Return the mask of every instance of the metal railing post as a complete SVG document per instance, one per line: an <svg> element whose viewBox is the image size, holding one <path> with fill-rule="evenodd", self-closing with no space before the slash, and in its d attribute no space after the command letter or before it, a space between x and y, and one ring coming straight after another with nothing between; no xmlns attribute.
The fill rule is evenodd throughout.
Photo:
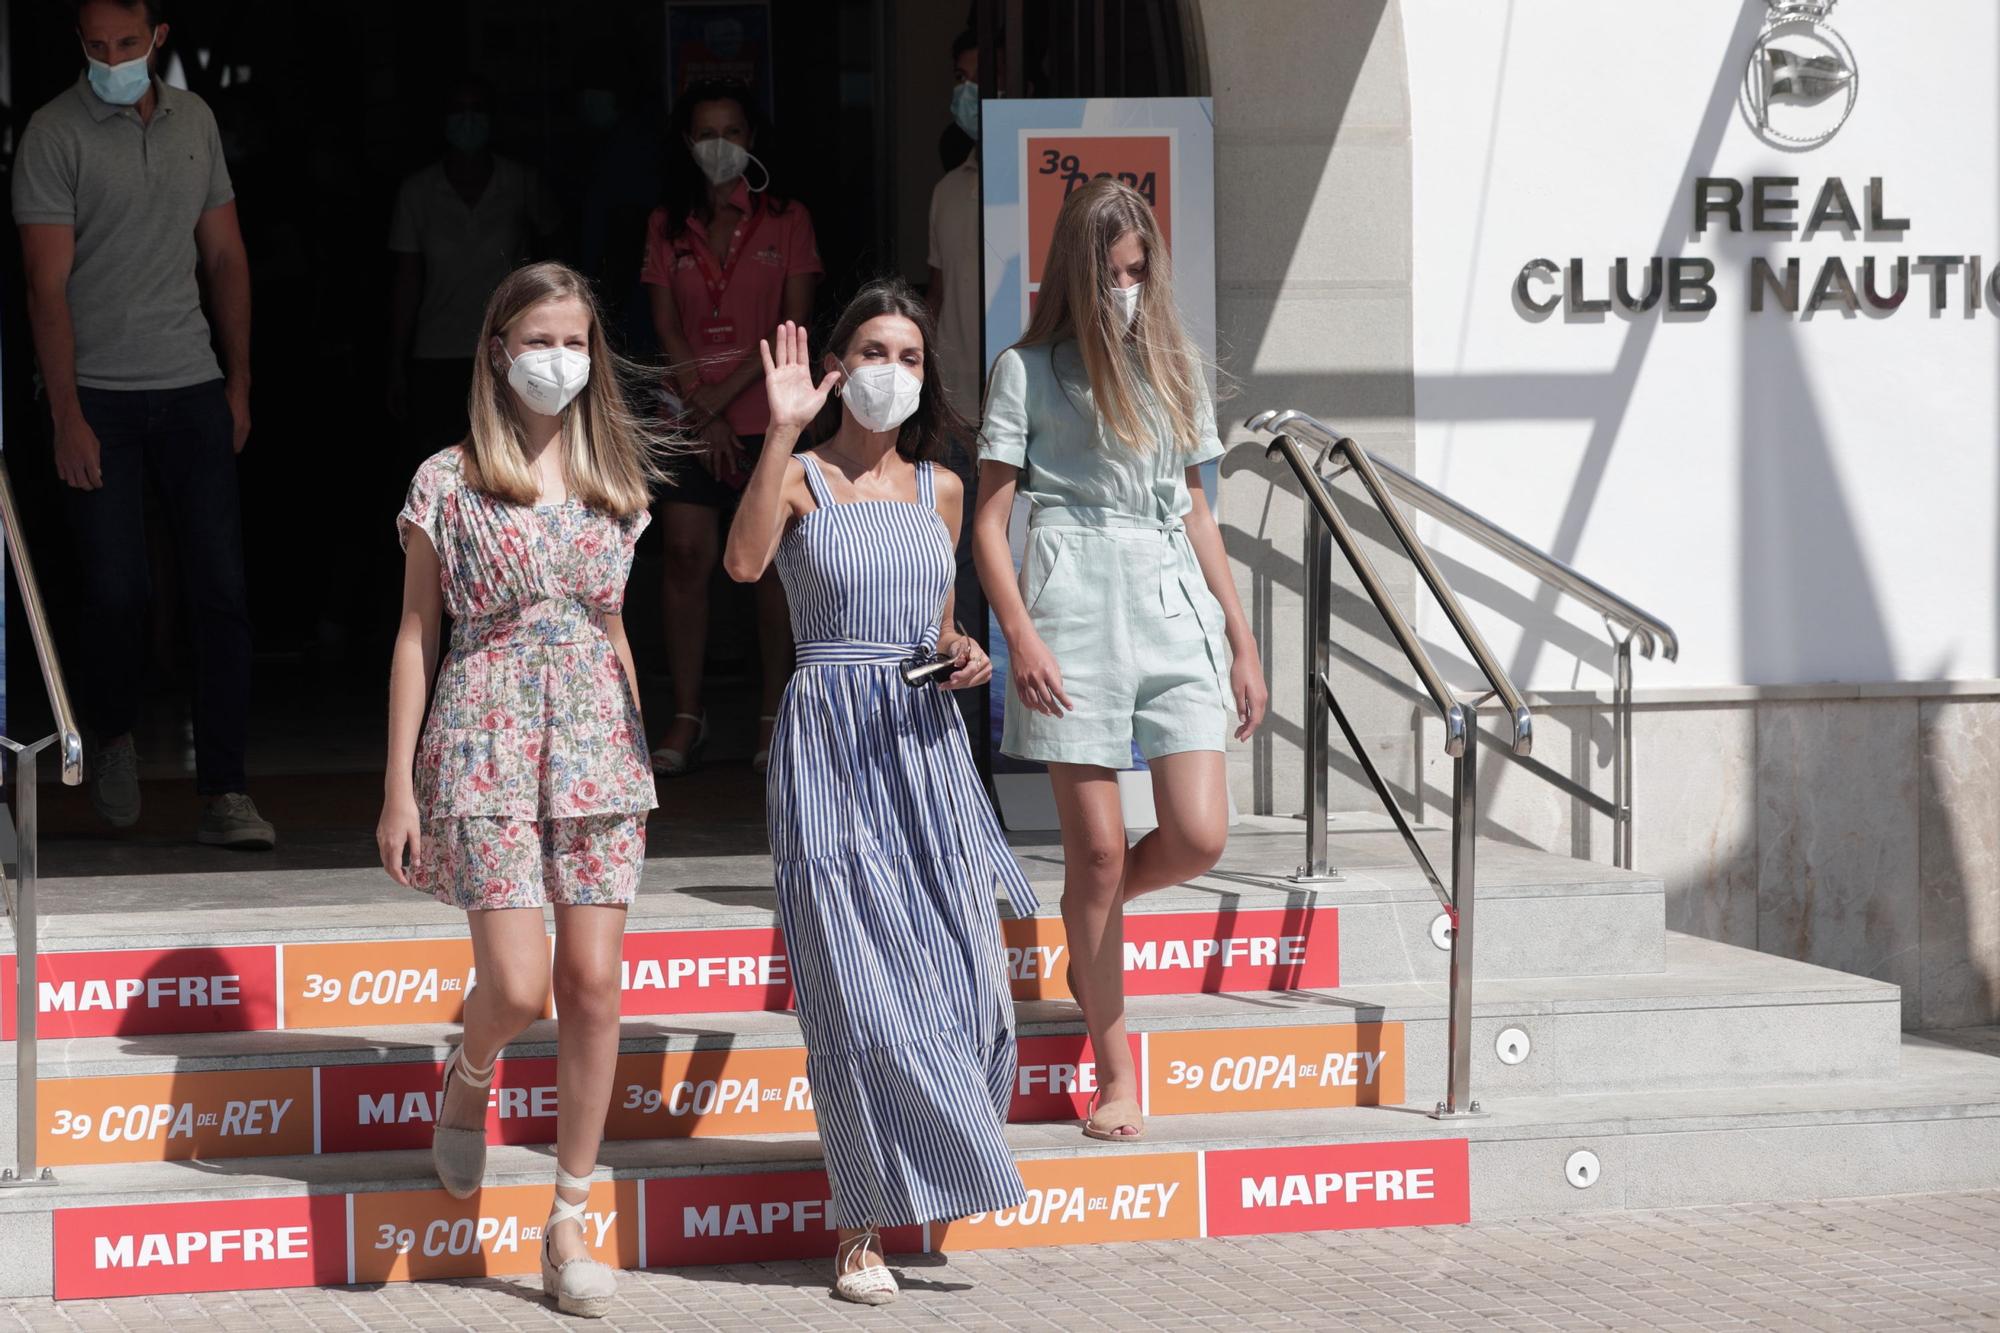
<svg viewBox="0 0 2000 1333"><path fill-rule="evenodd" d="M1474 916L1476 896L1477 761L1478 744L1468 744L1454 760L1453 817L1451 830L1452 920L1449 985L1447 1092L1445 1100L1437 1104L1432 1118L1442 1119L1483 1114L1479 1103L1471 1098ZM1468 705L1468 728L1477 735L1475 706Z"/></svg>
<svg viewBox="0 0 2000 1333"><path fill-rule="evenodd" d="M0 749L11 755L16 766L13 814L17 847L17 874L10 884L0 869L0 886L13 927L16 959L17 1147L15 1166L0 1171L0 1187L56 1184L52 1171L38 1167L38 926L36 897L38 882L38 764L42 750L56 745L62 782L78 786L84 773L82 743L4 462L0 458L0 540L18 590L23 614L57 728L53 734L27 745L0 735Z"/></svg>
<svg viewBox="0 0 2000 1333"><path fill-rule="evenodd" d="M1614 802L1616 808L1613 848L1614 866L1626 869L1633 869L1633 812L1634 808L1632 722L1633 688L1632 634L1627 632L1616 644L1614 670L1615 783Z"/></svg>
<svg viewBox="0 0 2000 1333"><path fill-rule="evenodd" d="M38 795L36 778L41 745L16 753L15 816L18 870L13 915L17 979L15 1003L17 1063L16 1164L7 1179L22 1183L50 1179L38 1171L37 1079L38 1075L38 954L36 896L38 872Z"/></svg>
<svg viewBox="0 0 2000 1333"><path fill-rule="evenodd" d="M1338 881L1341 877L1330 868L1329 833L1330 740L1328 715L1322 691L1331 669L1331 533L1319 519L1310 503L1303 505L1305 583L1304 612L1304 677L1302 690L1305 763L1305 801L1307 824L1307 856L1291 881L1304 884Z"/></svg>

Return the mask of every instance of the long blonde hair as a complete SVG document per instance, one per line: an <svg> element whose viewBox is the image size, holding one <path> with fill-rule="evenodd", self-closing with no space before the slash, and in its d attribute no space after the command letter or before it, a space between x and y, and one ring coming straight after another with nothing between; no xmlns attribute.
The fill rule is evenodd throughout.
<svg viewBox="0 0 2000 1333"><path fill-rule="evenodd" d="M495 346L528 310L549 300L577 298L588 312L591 371L585 388L563 413L561 432L562 462L573 498L622 520L648 508L651 484L664 479L656 457L671 446L671 440L631 408L622 381L636 377L634 371L611 351L605 336L601 314L587 280L568 266L552 261L522 265L499 284L488 301L480 335L468 405L470 420L465 475L473 489L500 500L532 506L542 490L523 444L522 409L505 377L505 361Z"/></svg>
<svg viewBox="0 0 2000 1333"><path fill-rule="evenodd" d="M1182 324L1174 296L1170 257L1150 205L1137 190L1110 177L1099 177L1067 196L1056 221L1033 316L1017 346L1044 345L1075 338L1098 410L1122 444L1139 451L1151 450L1157 442L1169 448L1193 449L1207 432L1204 359ZM1109 251L1127 232L1136 234L1146 257L1145 288L1129 332L1113 302ZM1160 442L1148 421L1148 407L1157 411L1169 438Z"/></svg>

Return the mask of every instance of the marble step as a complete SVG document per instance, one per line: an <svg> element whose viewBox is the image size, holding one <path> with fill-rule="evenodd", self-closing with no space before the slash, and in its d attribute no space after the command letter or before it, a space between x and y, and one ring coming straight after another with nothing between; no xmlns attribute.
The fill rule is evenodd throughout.
<svg viewBox="0 0 2000 1333"><path fill-rule="evenodd" d="M1896 1076L1864 1082L1497 1099L1490 1116L1441 1122L1390 1107L1155 1117L1143 1145L1098 1145L1062 1124L1010 1126L1006 1134L1031 1192L1019 1209L892 1234L895 1253L1417 1225L1614 1210L2000 1187L2000 1033L1989 1031L1904 1036ZM431 1184L427 1154L417 1151L73 1167L48 1186L0 1190L0 1295L58 1297L372 1282L529 1272L553 1171L547 1149L503 1145L492 1150L487 1187L470 1202L452 1201ZM793 1136L607 1143L591 1217L603 1258L630 1267L753 1261L831 1253L825 1178L814 1138Z"/></svg>
<svg viewBox="0 0 2000 1333"><path fill-rule="evenodd" d="M1692 937L1669 936L1667 971L1639 976L1485 981L1474 990L1474 1093L1495 1106L1519 1097L1882 1079L1894 1075L1900 1017L1898 988ZM425 1143L441 1061L456 1029L438 1026L93 1038L43 1043L38 1098L43 1161L59 1163L369 1150ZM1152 1112L1157 1115L1396 1104L1430 1106L1443 1095L1449 1015L1442 986L1379 982L1329 990L1133 997L1128 1014ZM625 1022L610 1133L617 1138L751 1135L811 1128L811 1105L796 1019L786 1013L748 1012ZM1014 1113L1022 1121L1072 1119L1085 1107L1096 1081L1078 1010L1068 1000L1018 1003L1021 1044ZM493 1133L519 1143L545 1142L553 1133L555 1023L543 1020L507 1051L493 1098ZM11 1134L14 1100L0 1071L0 1134Z"/></svg>
<svg viewBox="0 0 2000 1333"><path fill-rule="evenodd" d="M378 1027L451 1021L457 1017L472 963L462 916L390 883L378 871L290 869L270 876L250 872L219 885L194 875L63 882L43 927L39 976L45 1037L148 1036L201 1031ZM1344 878L1308 888L1287 881L1304 844L1298 821L1247 818L1215 872L1134 902L1126 948L1128 988L1134 994L1232 993L1398 983L1443 985L1449 964L1436 899L1394 834L1366 828L1341 832L1334 845ZM786 1007L788 980L766 856L658 858L631 913L625 951L624 1012L632 1018ZM1500 844L1482 844L1475 949L1480 980L1657 975L1665 967L1664 895L1658 879ZM1007 964L1018 1000L1065 998L1060 847L1022 839L1015 847L1043 899L1039 915L1002 921ZM0 959L0 1036L12 1037L12 957ZM1444 835L1424 833L1441 864Z"/></svg>

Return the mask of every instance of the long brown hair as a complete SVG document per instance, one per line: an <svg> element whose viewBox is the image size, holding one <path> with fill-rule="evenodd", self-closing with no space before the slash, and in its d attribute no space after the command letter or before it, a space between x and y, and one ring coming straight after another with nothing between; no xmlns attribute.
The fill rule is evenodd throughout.
<svg viewBox="0 0 2000 1333"><path fill-rule="evenodd" d="M588 282L574 270L558 262L538 262L519 267L497 286L487 305L474 362L465 474L468 484L481 493L517 504L532 505L541 490L523 443L522 410L505 378L504 359L495 346L528 310L550 300L573 298L583 303L591 322L588 342L591 370L586 386L564 412L560 434L563 464L572 495L587 505L624 519L648 507L651 484L664 478L656 457L673 443L631 408L623 382L640 374L612 352L605 337L602 317Z"/></svg>
<svg viewBox="0 0 2000 1333"><path fill-rule="evenodd" d="M835 323L826 350L837 360L843 360L858 330L868 321L884 315L898 315L911 321L920 333L924 350L924 371L918 407L899 429L896 451L911 462L941 457L950 439L970 436L971 427L947 400L937 359L935 322L925 301L901 278L872 279L857 292ZM837 398L830 396L811 430L816 443L829 442L840 429L843 408Z"/></svg>
<svg viewBox="0 0 2000 1333"><path fill-rule="evenodd" d="M1038 298L1028 327L1016 346L1038 346L1075 338L1098 410L1123 445L1144 452L1159 443L1181 450L1193 449L1208 431L1204 358L1183 327L1173 292L1171 261L1150 205L1133 187L1103 176L1078 188L1065 199L1055 224ZM1146 257L1145 285L1135 319L1128 331L1113 301L1109 251L1128 233L1136 234ZM1169 438L1160 442L1148 418L1148 408L1157 409Z"/></svg>

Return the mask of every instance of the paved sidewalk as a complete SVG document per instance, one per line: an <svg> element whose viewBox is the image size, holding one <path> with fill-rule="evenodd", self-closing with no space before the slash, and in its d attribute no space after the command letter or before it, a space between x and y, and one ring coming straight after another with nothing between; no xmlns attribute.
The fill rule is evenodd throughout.
<svg viewBox="0 0 2000 1333"><path fill-rule="evenodd" d="M627 1275L615 1314L595 1327L625 1330L899 1329L948 1323L963 1329L1049 1330L1302 1329L1430 1330L1521 1329L2000 1330L2000 1191L1813 1203L1634 1212L1465 1227L1021 1251L929 1258L900 1267L906 1294L886 1310L845 1306L826 1295L824 1264L779 1264ZM155 1330L420 1330L586 1328L553 1313L531 1283L487 1280L347 1290L269 1292L97 1302L0 1304L0 1329Z"/></svg>

